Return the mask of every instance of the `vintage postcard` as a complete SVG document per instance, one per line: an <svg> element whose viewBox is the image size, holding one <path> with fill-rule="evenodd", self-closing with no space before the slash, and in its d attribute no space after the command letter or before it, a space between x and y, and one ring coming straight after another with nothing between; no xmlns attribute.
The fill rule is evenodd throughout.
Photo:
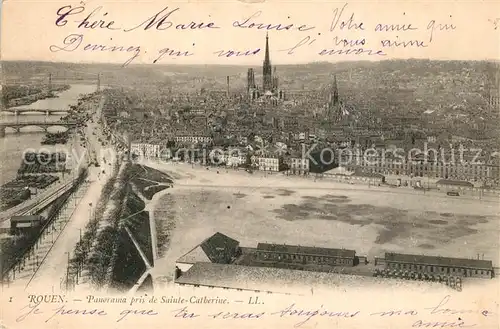
<svg viewBox="0 0 500 329"><path fill-rule="evenodd" d="M341 2L277 0L175 1L19 1L3 1L1 13L0 190L0 328L9 328L488 328L499 328L500 270L500 3L484 1L361 1Z"/></svg>

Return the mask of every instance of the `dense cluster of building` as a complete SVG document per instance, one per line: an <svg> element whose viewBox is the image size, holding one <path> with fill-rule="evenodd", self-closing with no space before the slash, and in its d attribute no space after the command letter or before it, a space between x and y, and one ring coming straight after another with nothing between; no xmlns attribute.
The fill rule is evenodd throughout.
<svg viewBox="0 0 500 329"><path fill-rule="evenodd" d="M242 289L241 283L234 282L234 277L246 277L245 281L259 282L259 277L273 277L272 273L279 271L282 275L291 276L298 271L349 274L353 275L374 276L381 271L397 271L417 279L427 277L436 280L451 277L463 278L468 277L489 279L495 276L492 261L479 259L468 259L433 256L404 254L387 252L383 257L375 257L373 264L364 256L357 255L355 250L266 243L259 243L256 248L242 247L237 240L218 232L202 242L177 260L174 279L177 284L182 285Z"/></svg>
<svg viewBox="0 0 500 329"><path fill-rule="evenodd" d="M424 181L445 179L452 181L473 183L474 187L494 189L500 185L500 157L491 146L497 145L488 140L464 138L443 130L433 118L423 122L421 117L410 115L404 117L386 116L382 108L378 113L362 104L357 107L340 95L336 74L332 76L331 83L326 90L310 91L283 90L276 66L272 67L269 51L269 39L266 35L264 60L262 67L262 82L257 84L255 68L249 68L246 75L246 91L232 92L230 79L227 75L227 90L207 90L203 87L197 93L156 93L148 96L131 92L126 94L113 90L106 90L107 121L111 130L127 132L132 142L130 151L148 157L164 157L169 154L176 159L175 151L181 149L197 149L208 158L217 150L217 164L232 167L246 167L258 170L275 172L282 171L292 175L307 175L311 173L323 173L340 181L382 183L397 176L396 181L412 181L419 177ZM498 109L499 78L496 74L496 88L489 88L489 106ZM475 152L469 151L465 157L458 157L458 144L469 150L482 149L480 156L476 157ZM318 163L325 148L335 154L329 163ZM187 159L211 164L209 160L192 154ZM330 173L334 168L341 168L340 172ZM309 155L304 150L314 149ZM411 154L414 149L422 151ZM478 126L477 131L485 130Z"/></svg>

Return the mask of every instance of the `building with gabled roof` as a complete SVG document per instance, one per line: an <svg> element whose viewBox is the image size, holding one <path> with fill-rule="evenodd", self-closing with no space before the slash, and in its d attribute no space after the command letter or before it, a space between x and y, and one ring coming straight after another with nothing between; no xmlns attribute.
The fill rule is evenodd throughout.
<svg viewBox="0 0 500 329"><path fill-rule="evenodd" d="M311 264L337 266L353 266L357 265L356 254L354 250L331 248L325 248L305 246L278 244L260 243L257 246L256 255L258 260L262 262L269 262L273 263L285 261L290 264L296 263L303 264Z"/></svg>
<svg viewBox="0 0 500 329"><path fill-rule="evenodd" d="M196 263L209 263L228 264L239 255L239 241L231 238L219 232L217 232L202 242L177 260L176 265L182 272L186 271Z"/></svg>
<svg viewBox="0 0 500 329"><path fill-rule="evenodd" d="M385 262L387 268L429 273L438 275L441 274L450 274L470 277L491 278L494 274L492 261L490 260L457 258L423 255L418 255L394 253L385 253Z"/></svg>

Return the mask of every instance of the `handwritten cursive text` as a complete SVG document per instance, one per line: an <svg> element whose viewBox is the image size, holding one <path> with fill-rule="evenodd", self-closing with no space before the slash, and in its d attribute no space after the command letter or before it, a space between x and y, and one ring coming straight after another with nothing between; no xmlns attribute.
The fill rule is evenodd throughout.
<svg viewBox="0 0 500 329"><path fill-rule="evenodd" d="M170 16L179 11L181 8L176 8L168 11L168 6L161 10L161 11L150 17L141 23L133 27L128 29L124 29L125 32L129 32L141 28L146 31L154 27L155 30L166 30L173 27L177 30L192 30L215 29L220 28L213 22L206 23L202 22L195 22L193 21L185 23L177 23L177 24L170 20Z"/></svg>
<svg viewBox="0 0 500 329"><path fill-rule="evenodd" d="M164 48L159 51L159 56L152 63L156 63L160 61L164 56L173 57L173 58L178 57L187 57L192 56L195 54L193 53L188 51L171 49L172 48Z"/></svg>
<svg viewBox="0 0 500 329"><path fill-rule="evenodd" d="M231 57L250 56L255 55L259 53L260 52L260 48L256 48L258 49L243 51L238 51L230 50L224 51L226 50L220 50L213 53L216 54L220 57Z"/></svg>
<svg viewBox="0 0 500 329"><path fill-rule="evenodd" d="M51 45L48 49L52 52L72 52L78 49L88 52L93 52L130 53L134 54L122 65L126 66L132 62L141 52L141 47L139 46L106 45L102 44L95 44L87 43L84 47L79 47L83 44L84 38L84 34L69 34L63 41L62 45Z"/></svg>
<svg viewBox="0 0 500 329"><path fill-rule="evenodd" d="M50 317L45 320L46 323L50 321L52 319L57 316L63 316L68 315L73 316L77 315L86 316L106 316L107 314L108 313L103 310L99 309L70 309L65 305L63 305L53 310L55 311L54 312Z"/></svg>
<svg viewBox="0 0 500 329"><path fill-rule="evenodd" d="M318 309L310 310L305 310L297 308L294 303L284 309L270 314L273 315L279 315L280 317L291 316L301 317L305 319L295 324L294 327L300 327L312 318L316 316L325 317L332 317L351 318L356 316L360 313L359 311L349 312L330 311L324 308L322 304Z"/></svg>
<svg viewBox="0 0 500 329"><path fill-rule="evenodd" d="M337 27L341 30L365 30L364 24L363 22L359 22L359 23L355 21L354 13L352 13L350 17L346 21L342 20L341 19L345 9L346 9L347 5L348 4L344 4L344 5L339 11L339 8L335 8L333 11L333 18L330 26L330 30L331 32L336 31Z"/></svg>
<svg viewBox="0 0 500 329"><path fill-rule="evenodd" d="M258 17L262 14L262 11L257 11L257 12L240 22L240 21L233 21L233 27L240 28L245 28L250 29L255 28L259 30L265 29L266 30L273 30L280 31L284 30L289 31L289 30L306 31L314 29L316 27L312 26L302 25L296 26L292 23L288 24L284 24L278 23L279 24L265 23L255 23L251 21Z"/></svg>
<svg viewBox="0 0 500 329"><path fill-rule="evenodd" d="M114 26L115 22L114 20L107 21L106 18L109 12L105 12L101 14L102 6L99 6L93 9L91 13L81 20L77 20L74 22L79 23L76 28L93 29L98 29L119 30L120 28ZM71 5L67 5L60 8L56 11L57 16L56 23L55 21L56 26L61 27L65 26L68 23L67 18L70 16L78 15L85 11L85 7L83 6L72 7Z"/></svg>

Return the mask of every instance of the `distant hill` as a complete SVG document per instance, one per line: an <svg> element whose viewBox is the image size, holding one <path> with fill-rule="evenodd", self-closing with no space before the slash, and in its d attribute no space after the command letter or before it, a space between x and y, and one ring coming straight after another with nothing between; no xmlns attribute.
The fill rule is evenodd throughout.
<svg viewBox="0 0 500 329"><path fill-rule="evenodd" d="M170 73L186 74L196 76L220 76L246 74L247 66L235 65L163 65L159 64L141 65L130 65L125 68L117 64L91 64L20 61L3 61L2 72L7 82L14 77L28 78L52 73L57 78L80 76L94 77L98 73L102 73L105 78L109 78L127 75L133 78L147 77L151 79L157 78L161 80ZM361 70L366 69L381 71L411 70L431 73L438 70L455 71L464 67L484 70L493 67L493 62L481 61L440 61L408 59L410 60L389 60L376 62L366 61L342 62L335 63L323 62L315 62L306 64L288 65L281 65L275 63L279 75L298 74L298 73L311 74L328 72L332 74L347 71L351 69ZM261 66L254 67L259 74Z"/></svg>

